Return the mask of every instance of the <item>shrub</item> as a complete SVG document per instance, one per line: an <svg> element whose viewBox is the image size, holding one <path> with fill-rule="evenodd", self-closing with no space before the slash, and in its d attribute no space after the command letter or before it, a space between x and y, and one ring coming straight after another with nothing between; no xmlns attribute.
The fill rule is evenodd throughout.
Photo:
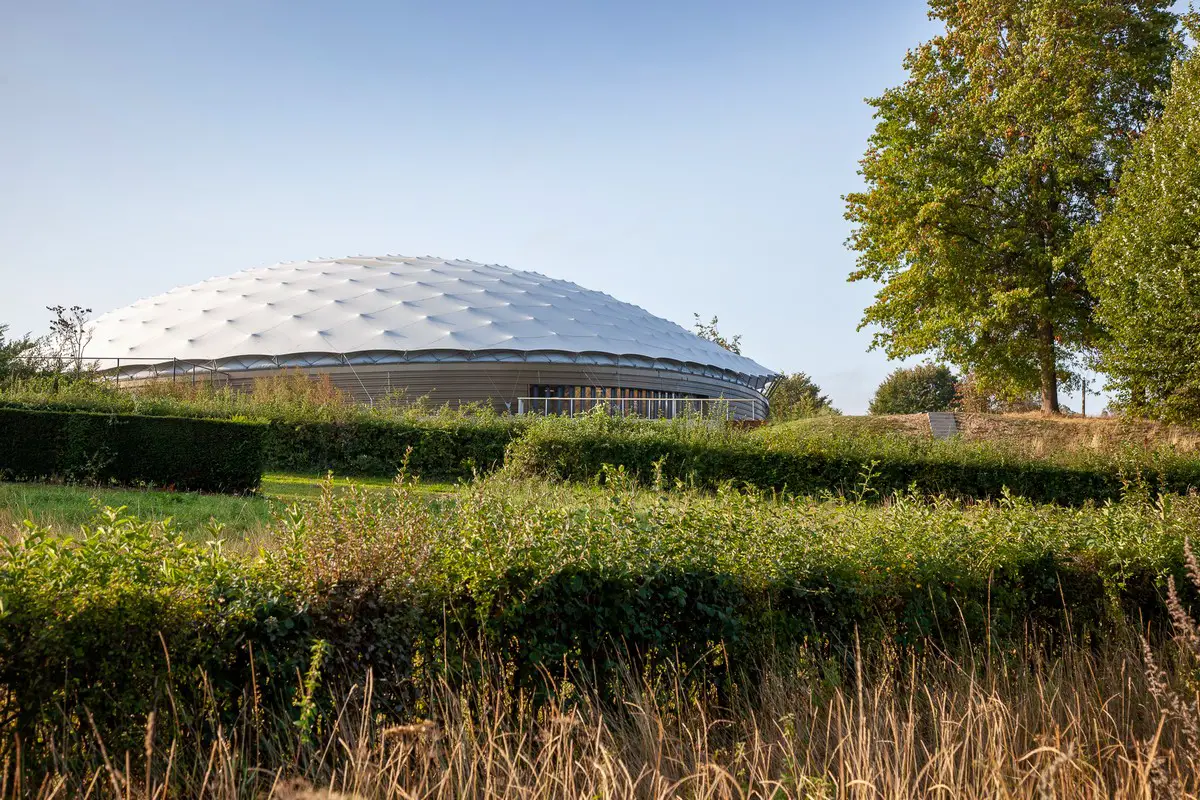
<svg viewBox="0 0 1200 800"><path fill-rule="evenodd" d="M147 484L180 489L237 493L256 491L263 471L263 425L222 420L50 411L0 407L0 430L6 441L0 452L0 476L21 480L56 478L134 485Z"/></svg>
<svg viewBox="0 0 1200 800"><path fill-rule="evenodd" d="M833 407L829 398L821 393L820 387L805 373L799 372L789 375L784 373L772 382L769 394L771 421L778 422L822 415L839 415L839 411Z"/></svg>
<svg viewBox="0 0 1200 800"><path fill-rule="evenodd" d="M584 492L491 479L463 488L453 499L430 502L401 484L389 495L326 494L322 502L302 509L283 526L277 547L283 575L296 575L314 631L382 675L409 676L417 659L433 672L453 678L482 647L521 685L538 690L547 673L581 675L601 685L618 677L619 665L672 659L692 666L707 681L733 666L748 670L765 651L807 643L844 656L853 651L856 630L865 641L920 648L933 641L948 650L989 633L1002 642L1034 629L1088 636L1108 628L1125 613L1157 624L1165 621L1164 591L1169 574L1183 574L1182 541L1200 518L1200 506L1191 498L1165 498L1156 503L1137 495L1103 508L1038 507L1020 499L975 506L900 496L884 507L843 501L779 502L757 492L679 493L636 491L627 474L610 468L604 492Z"/></svg>
<svg viewBox="0 0 1200 800"><path fill-rule="evenodd" d="M447 500L429 500L400 483L391 493L326 492L319 502L290 508L263 556L234 556L214 544L188 544L164 524L139 522L111 510L73 537L32 527L0 552L0 735L18 731L32 747L53 741L61 758L69 745L58 709L87 710L111 748L137 745L149 713L178 705L207 709L205 720L182 720L191 734L265 710L311 725L317 697L292 704L330 668L354 681L372 669L381 713L393 718L420 714L420 690L431 679L468 680L492 658L515 686L542 693L550 676L586 680L602 692L621 678L621 665L688 664L690 679L718 686L752 676L761 655L805 645L838 659L855 657L854 638L918 651L932 642L948 651L986 636L1000 645L1033 630L1088 640L1127 615L1163 623L1166 576L1182 574L1182 541L1200 519L1195 499L1164 498L1158 505L1135 498L1103 508L1036 507L1021 500L973 506L901 496L885 507L843 502L781 503L760 494L722 491L715 495L633 492L627 474L614 470L603 493L566 494L552 488L480 481ZM75 715L77 741L93 741L89 721Z"/></svg>
<svg viewBox="0 0 1200 800"><path fill-rule="evenodd" d="M789 426L773 426L745 435L687 421L666 422L610 419L602 415L575 420L542 419L509 447L508 466L515 474L592 482L607 464L624 466L635 479L647 485L659 477L710 490L725 483L802 494L867 492L880 497L914 489L923 494L982 499L1001 497L1007 492L1039 502L1078 504L1121 497L1124 482L1143 480L1152 491L1200 488L1200 459L1182 457L1170 451L1132 452L1116 456L1084 453L1063 454L1055 459L1037 459L991 446L917 439L901 436L840 437L826 433L812 436L797 435Z"/></svg>
<svg viewBox="0 0 1200 800"><path fill-rule="evenodd" d="M411 469L426 479L455 480L501 465L507 444L524 429L525 420L498 415L489 408L440 409L432 412L418 405L364 407L352 404L329 383L290 373L257 383L253 393L240 394L203 385L161 383L140 388L137 394L98 384L64 383L56 393L41 388L0 394L0 406L33 409L224 419L238 417L266 421L264 440L265 464L272 469L320 472L331 469L341 473L394 477L408 448L412 446Z"/></svg>
<svg viewBox="0 0 1200 800"><path fill-rule="evenodd" d="M914 367L896 369L880 384L869 406L870 414L909 414L946 411L953 407L957 394L958 381L947 366L927 363Z"/></svg>
<svg viewBox="0 0 1200 800"><path fill-rule="evenodd" d="M957 410L970 413L996 413L1005 414L1041 411L1041 400L1039 392L1031 392L990 376L968 372L958 379L953 407Z"/></svg>
<svg viewBox="0 0 1200 800"><path fill-rule="evenodd" d="M113 747L132 746L149 713L173 703L180 709L212 709L225 719L235 713L237 698L250 681L248 640L283 668L282 681L296 659L287 660L287 643L302 632L296 626L295 610L276 588L262 583L257 572L213 546L189 543L165 522L141 521L124 516L119 509L106 509L74 535L62 536L32 525L11 543L0 539L0 688L0 709L19 733L39 730L62 709L74 709L79 729L56 742L63 756L88 732L86 713ZM38 738L27 739L30 757L39 755ZM175 721L187 730L197 720L186 718ZM259 687L260 691L274 690L270 683Z"/></svg>
<svg viewBox="0 0 1200 800"><path fill-rule="evenodd" d="M521 429L521 424L496 416L481 421L447 415L443 419L405 420L363 418L324 422L289 419L274 419L267 425L265 450L267 463L277 469L391 476L396 474L410 449L409 466L413 473L427 479L451 480L471 477L473 473L489 471L502 465L506 446Z"/></svg>

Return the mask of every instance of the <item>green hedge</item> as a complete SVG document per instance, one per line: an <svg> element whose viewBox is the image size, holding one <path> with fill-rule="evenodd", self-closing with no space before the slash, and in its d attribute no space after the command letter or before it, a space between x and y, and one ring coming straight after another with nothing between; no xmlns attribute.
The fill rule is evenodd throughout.
<svg viewBox="0 0 1200 800"><path fill-rule="evenodd" d="M497 417L489 420L476 421L469 418L431 419L427 421L372 419L330 421L271 420L267 426L265 448L266 461L272 468L287 471L326 471L392 477L398 471L410 446L409 472L426 479L453 480L491 471L503 463L506 447L522 429L517 423Z"/></svg>
<svg viewBox="0 0 1200 800"><path fill-rule="evenodd" d="M523 419L492 414L461 414L452 412L418 413L387 412L356 407L338 410L332 418L313 417L291 412L277 416L253 417L267 422L263 434L266 467L273 470L364 475L393 478L404 459L406 450L411 446L410 472L431 480L453 480L470 477L476 472L488 472L502 465L507 445L522 433L526 424ZM173 401L139 402L131 395L91 397L37 398L37 402L0 397L0 408L107 413L218 419L227 418L231 410Z"/></svg>
<svg viewBox="0 0 1200 800"><path fill-rule="evenodd" d="M229 715L250 674L248 642L273 661L288 650L286 642L300 620L295 609L218 547L193 543L161 523L143 522L110 513L72 533L58 535L36 527L11 543L0 538L0 688L8 698L2 709L13 715L2 734L39 732L54 713L50 706L74 710L81 725L85 708L111 747L128 748L138 722L154 707L165 713L170 703L182 716L172 722L189 728L200 721L209 699L222 719ZM57 745L65 755L80 741L81 728L59 739ZM28 751L35 759L54 747L40 738Z"/></svg>
<svg viewBox="0 0 1200 800"><path fill-rule="evenodd" d="M169 487L184 490L247 493L258 489L263 469L263 425L221 420L0 408L0 478L23 480L55 479Z"/></svg>
<svg viewBox="0 0 1200 800"><path fill-rule="evenodd" d="M659 477L669 485L677 480L702 488L714 488L725 483L802 494L836 493L884 496L914 488L924 494L980 499L997 498L1007 492L1038 502L1069 504L1118 499L1129 481L1141 482L1152 492L1200 489L1200 459L1162 451L1141 451L1115 455L1077 453L1037 459L993 447L955 442L924 441L900 436L783 438L771 436L769 429L746 435L689 424L621 420L596 417L579 420L546 419L539 422L509 448L508 464L514 473L576 481L594 481L607 464L622 466L645 485Z"/></svg>
<svg viewBox="0 0 1200 800"><path fill-rule="evenodd" d="M675 480L710 489L725 483L803 494L833 493L888 495L914 487L923 493L969 498L997 498L1007 491L1036 501L1071 504L1119 498L1127 481L1143 482L1151 491L1200 489L1200 458L1164 451L1131 450L1121 453L1055 453L1035 458L1000 446L939 441L885 434L843 435L825 430L804 435L787 426L773 426L746 433L684 421L621 420L598 414L576 419L546 418L535 421L494 415L404 414L344 409L340 418L322 420L292 415L272 418L263 427L264 464L271 470L394 476L411 447L410 472L430 480L458 480L508 464L518 473L579 481L594 481L606 464L621 465L645 484L659 474L670 486ZM98 449L88 444L62 468L58 452L37 452L37 446L23 446L25 469L31 474L89 475L94 469L87 457ZM47 436L31 428L14 435L39 441ZM159 478L138 476L132 480L167 483ZM18 408L1 397L0 408ZM157 413L174 406L146 408Z"/></svg>

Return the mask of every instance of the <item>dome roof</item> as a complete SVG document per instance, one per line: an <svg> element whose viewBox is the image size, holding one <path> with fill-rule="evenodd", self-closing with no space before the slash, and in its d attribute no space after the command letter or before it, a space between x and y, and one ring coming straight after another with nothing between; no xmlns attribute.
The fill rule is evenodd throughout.
<svg viewBox="0 0 1200 800"><path fill-rule="evenodd" d="M101 358L144 363L182 359L221 362L222 369L326 363L382 363L416 360L475 360L523 360L674 365L722 372L758 386L774 373L748 358L733 353L639 307L619 301L608 295L536 273L469 261L389 256L307 261L246 270L176 289L103 315L96 320L89 353Z"/></svg>

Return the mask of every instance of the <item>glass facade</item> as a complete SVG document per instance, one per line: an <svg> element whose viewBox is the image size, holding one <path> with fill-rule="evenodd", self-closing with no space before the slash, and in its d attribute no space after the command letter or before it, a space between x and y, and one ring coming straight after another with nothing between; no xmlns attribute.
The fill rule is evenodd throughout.
<svg viewBox="0 0 1200 800"><path fill-rule="evenodd" d="M534 413L571 415L579 413L587 413L602 405L614 413L652 418L668 418L687 413L702 413L701 402L689 403L685 401L701 399L699 395L631 387L534 384L530 386L530 411Z"/></svg>

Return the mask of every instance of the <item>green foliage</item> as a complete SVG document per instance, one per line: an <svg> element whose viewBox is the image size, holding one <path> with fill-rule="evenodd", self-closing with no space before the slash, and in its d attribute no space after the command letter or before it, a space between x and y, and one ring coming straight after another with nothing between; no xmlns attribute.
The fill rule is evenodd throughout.
<svg viewBox="0 0 1200 800"><path fill-rule="evenodd" d="M828 414L835 415L841 413L832 406L830 399L821 393L820 387L805 373L799 372L789 375L785 373L772 382L769 394L771 422L780 422Z"/></svg>
<svg viewBox="0 0 1200 800"><path fill-rule="evenodd" d="M1009 383L990 381L972 373L967 373L957 380L955 406L959 410L970 413L1016 413L1037 411L1040 407L1040 401L1037 392L1023 391Z"/></svg>
<svg viewBox="0 0 1200 800"><path fill-rule="evenodd" d="M931 18L944 22L945 31L911 51L903 61L909 79L871 102L878 123L860 167L867 189L847 195L847 218L856 226L848 243L860 255L851 279L883 283L861 326L879 326L873 342L894 358L933 352L1011 394L1040 390L1045 411L1058 411L1058 381L1074 382L1074 361L1094 343L1098 333L1092 314L1093 299L1083 278L1093 229L1136 136L1156 110L1155 95L1168 85L1170 63L1177 51L1171 0L1124 3L1107 0L929 0Z"/></svg>
<svg viewBox="0 0 1200 800"><path fill-rule="evenodd" d="M253 568L224 554L217 546L189 544L167 523L145 522L126 517L120 509L103 509L93 523L66 537L31 525L11 543L0 539L0 686L4 687L0 710L6 734L53 730L61 709L74 709L76 731L59 731L55 745L34 735L26 740L30 758L46 757L56 745L60 758L89 738L91 723L108 737L107 746L119 750L141 746L139 729L151 711L174 707L186 715L190 710L211 708L218 718L229 719L235 712L242 690L251 684L247 641L253 642L278 664L296 632L295 611L277 591L259 581ZM277 673L284 691L290 686L288 670L304 656L301 649ZM182 737L192 735L195 718L177 719ZM274 691L274 684L265 680L259 691Z"/></svg>
<svg viewBox="0 0 1200 800"><path fill-rule="evenodd" d="M1200 460L1167 451L1129 451L1115 456L1096 453L1065 453L1041 459L992 446L888 435L842 436L826 431L811 431L797 423L764 428L747 435L690 421L622 420L594 414L584 419L547 419L538 422L510 446L506 467L515 474L587 482L600 477L606 464L623 466L633 478L648 486L659 477L710 490L727 483L805 495L828 493L852 494L860 490L868 475L870 492L887 495L912 488L922 494L972 498L999 498L1007 492L1039 502L1077 504L1120 497L1125 481L1144 478L1152 487L1183 491L1200 485Z"/></svg>
<svg viewBox="0 0 1200 800"><path fill-rule="evenodd" d="M958 395L958 381L947 366L928 363L909 368L897 368L880 384L869 406L870 414L909 414L946 411L952 408Z"/></svg>
<svg viewBox="0 0 1200 800"><path fill-rule="evenodd" d="M58 479L130 485L148 484L186 490L245 493L257 490L263 469L263 425L223 420L51 411L0 406L0 427L6 443L0 451L0 477L19 480Z"/></svg>
<svg viewBox="0 0 1200 800"><path fill-rule="evenodd" d="M30 361L31 357L35 354L38 348L38 342L26 335L18 339L7 339L9 325L0 324L0 387L12 380L23 377L31 373L34 366Z"/></svg>
<svg viewBox="0 0 1200 800"><path fill-rule="evenodd" d="M1200 305L1200 58L1194 55L1176 65L1162 117L1141 137L1121 179L1115 208L1102 223L1088 274L1089 285L1098 299L1097 313L1110 335L1102 344L1102 365L1119 394L1123 405L1133 412L1173 421L1200 419L1200 324L1195 312Z"/></svg>
<svg viewBox="0 0 1200 800"><path fill-rule="evenodd" d="M330 478L316 502L292 507L280 522L275 550L269 554L268 566L276 584L289 586L292 593L302 598L313 634L327 643L342 669L358 676L370 668L377 685L396 705L412 697L412 679L420 664L435 656L422 651L440 636L453 633L444 627L443 605L446 601L446 587L438 582L429 565L440 520L435 516L437 509L406 478L404 465L392 491L368 491L355 486L339 493Z"/></svg>
<svg viewBox="0 0 1200 800"><path fill-rule="evenodd" d="M178 737L204 748L213 730L260 714L291 715L303 736L318 736L329 714L333 674L358 682L368 666L374 674L376 710L384 720L417 716L429 680L467 681L492 658L515 689L543 691L550 676L590 680L601 689L622 680L621 665L687 664L690 680L718 687L752 675L763 654L804 646L844 659L855 652L855 640L915 651L932 644L953 652L968 641L1004 643L1034 630L1089 640L1125 614L1150 622L1165 620L1162 589L1169 574L1182 575L1182 541L1200 522L1196 499L1137 495L1104 507L1039 507L1007 497L997 504L967 505L900 495L884 506L832 500L807 504L728 490L714 494L635 491L623 471L610 469L604 491L586 493L492 480L463 487L452 500L428 500L401 481L388 493L333 492L332 483L318 502L288 509L269 549L256 556L228 555L217 544L190 544L165 524L141 522L109 509L73 537L30 526L0 552L0 735L21 734L27 762L68 759L101 736L112 753L139 749L150 712L176 721Z"/></svg>
<svg viewBox="0 0 1200 800"><path fill-rule="evenodd" d="M736 354L741 354L740 342L742 338L740 334L728 338L719 332L718 325L719 321L717 316L713 316L710 322L705 323L698 314L694 314L695 321L694 328L697 336L717 344L721 347Z"/></svg>
<svg viewBox="0 0 1200 800"><path fill-rule="evenodd" d="M318 638L313 644L309 667L302 684L301 690L292 702L299 712L296 724L300 731L301 739L304 744L310 745L314 743L314 730L319 718L319 708L314 698L321 683L321 670L329 650L329 642Z"/></svg>
<svg viewBox="0 0 1200 800"><path fill-rule="evenodd" d="M502 464L506 446L522 428L522 424L493 415L485 420L448 416L439 419L435 417L419 420L395 420L364 418L328 422L275 419L267 425L265 451L267 463L275 469L313 471L333 470L339 473L394 476L404 460L406 452L411 449L410 466L414 474L426 479L449 480L471 477L473 473L490 471Z"/></svg>
<svg viewBox="0 0 1200 800"><path fill-rule="evenodd" d="M481 408L430 410L418 404L363 406L354 404L321 382L298 376L286 376L257 384L253 395L202 387L161 385L132 392L97 383L63 381L55 392L39 382L26 382L24 388L0 393L0 406L161 416L263 420L265 463L269 469L323 473L328 469L345 474L394 477L409 447L413 448L410 464L412 471L425 479L454 480L492 469L502 462L506 445L523 430L526 421Z"/></svg>

